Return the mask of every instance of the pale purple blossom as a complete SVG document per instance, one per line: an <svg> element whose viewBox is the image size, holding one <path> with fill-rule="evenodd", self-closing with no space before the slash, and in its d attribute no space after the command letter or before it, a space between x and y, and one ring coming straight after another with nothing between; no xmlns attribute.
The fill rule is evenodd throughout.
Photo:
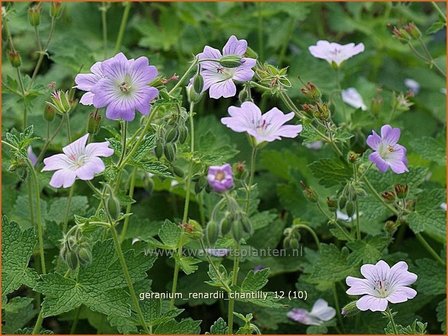
<svg viewBox="0 0 448 336"><path fill-rule="evenodd" d="M305 309L299 308L295 308L288 312L287 315L291 320L307 325L314 325L316 326L321 325L325 322L330 320L334 318L336 314L336 310L328 305L328 303L323 299L318 299L314 304L310 312Z"/></svg>
<svg viewBox="0 0 448 336"><path fill-rule="evenodd" d="M256 60L252 58L245 58L244 55L247 50L247 41L242 39L238 40L233 34L223 48L222 53L217 49L205 45L203 52L198 54L198 60L212 60L210 61L200 61L200 73L204 80L204 86L203 91L209 90L209 94L210 98L218 99L222 97L226 98L236 96L236 86L234 82L245 82L251 80L254 75L252 68L256 65ZM241 64L236 67L230 68L222 66L218 61L224 56L234 56L241 57Z"/></svg>
<svg viewBox="0 0 448 336"><path fill-rule="evenodd" d="M420 90L420 84L416 81L413 79L408 78L404 80L405 87L406 86L415 96Z"/></svg>
<svg viewBox="0 0 448 336"><path fill-rule="evenodd" d="M342 90L341 95L343 102L355 108L356 109L360 109L364 111L368 109L364 102L362 97L358 91L354 88L349 88L345 90Z"/></svg>
<svg viewBox="0 0 448 336"><path fill-rule="evenodd" d="M327 60L331 64L335 64L339 67L344 61L364 51L364 44L360 43L356 45L354 43L350 43L345 45L340 45L340 44L323 40L319 40L317 44L309 47L309 50L312 55L317 58Z"/></svg>
<svg viewBox="0 0 448 336"><path fill-rule="evenodd" d="M231 189L234 185L232 168L229 164L225 164L221 166L209 166L208 173L207 177L208 183L213 190L217 192L223 192Z"/></svg>
<svg viewBox="0 0 448 336"><path fill-rule="evenodd" d="M148 85L156 78L158 72L154 66L150 66L147 57L141 57L128 60L122 52L115 56L107 60L95 63L91 68L92 74L80 74L76 76L75 81L77 85L76 87L87 92L81 99L81 103L88 105L92 104L97 108L106 108L106 117L113 120L119 120L132 121L135 117L135 111L139 112L143 115L149 115L151 107L150 103L159 94L157 89Z"/></svg>
<svg viewBox="0 0 448 336"><path fill-rule="evenodd" d="M72 186L76 178L83 180L92 180L96 174L103 172L105 170L105 166L103 162L99 157L108 157L114 154L113 149L109 148L109 142L91 143L86 145L89 135L87 134L63 148L63 153L54 155L44 159L44 167L41 171L55 171L50 181L50 186L57 188L61 187L66 188Z"/></svg>
<svg viewBox="0 0 448 336"><path fill-rule="evenodd" d="M282 137L295 138L302 130L302 125L283 125L294 117L294 113L292 112L285 114L277 108L274 107L263 115L258 107L253 102L245 102L239 107L231 106L228 110L230 117L225 117L221 119L222 123L231 129L236 132L246 132L254 138L257 144L264 142L270 142L281 139Z"/></svg>
<svg viewBox="0 0 448 336"><path fill-rule="evenodd" d="M385 172L390 168L394 173L400 174L408 171L407 165L406 148L397 143L400 137L400 128L393 128L389 125L384 125L381 129L381 136L379 135L373 130L371 135L369 135L366 142L374 151L373 153L369 155L369 160L374 163L381 172Z"/></svg>
<svg viewBox="0 0 448 336"><path fill-rule="evenodd" d="M346 294L353 295L363 295L356 303L357 308L362 311L370 310L371 311L386 311L389 302L394 304L404 302L415 297L417 293L414 289L408 287L417 280L417 275L408 271L408 266L406 262L401 261L390 267L385 261L381 260L375 264L366 264L361 267L361 273L365 278L358 278L350 276L346 278L346 282L349 287Z"/></svg>
<svg viewBox="0 0 448 336"><path fill-rule="evenodd" d="M34 167L37 163L37 157L35 153L34 153L32 148L30 145L27 150L27 154L28 158Z"/></svg>

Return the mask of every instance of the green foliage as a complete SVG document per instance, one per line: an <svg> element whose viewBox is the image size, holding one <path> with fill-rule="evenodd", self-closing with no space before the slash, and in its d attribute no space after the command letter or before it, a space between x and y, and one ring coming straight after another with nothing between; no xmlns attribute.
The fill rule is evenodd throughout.
<svg viewBox="0 0 448 336"><path fill-rule="evenodd" d="M417 287L417 291L423 294L428 295L439 295L445 293L445 288L446 276L443 267L433 260L424 258L426 259L420 259L416 261L418 278L416 285Z"/></svg>

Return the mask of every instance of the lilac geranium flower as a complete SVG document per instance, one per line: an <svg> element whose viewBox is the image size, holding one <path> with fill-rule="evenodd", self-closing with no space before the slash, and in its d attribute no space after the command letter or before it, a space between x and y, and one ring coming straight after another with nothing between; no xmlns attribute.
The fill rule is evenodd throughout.
<svg viewBox="0 0 448 336"><path fill-rule="evenodd" d="M415 80L410 78L406 78L404 81L405 86L415 95L420 91L420 84Z"/></svg>
<svg viewBox="0 0 448 336"><path fill-rule="evenodd" d="M364 279L348 276L345 281L349 287L346 294L353 295L363 295L356 303L357 308L362 311L370 310L371 311L384 311L388 308L388 303L401 303L413 298L416 296L417 292L408 286L414 283L417 279L417 275L408 271L408 266L406 262L401 261L391 267L384 261L380 260L377 264L366 264L361 267L361 274L366 278Z"/></svg>
<svg viewBox="0 0 448 336"><path fill-rule="evenodd" d="M327 60L330 64L334 64L339 67L344 61L364 51L364 46L362 42L356 45L354 43L350 43L345 45L340 45L340 44L322 40L319 40L316 45L309 47L309 50L312 55L317 58Z"/></svg>
<svg viewBox="0 0 448 336"><path fill-rule="evenodd" d="M294 113L292 112L285 114L277 108L274 107L263 115L258 107L253 102L245 102L239 107L231 106L228 110L230 117L225 117L221 119L222 123L231 129L236 132L246 132L254 138L257 144L264 142L270 142L281 139L282 137L295 138L302 130L302 125L283 125L294 117Z"/></svg>
<svg viewBox="0 0 448 336"><path fill-rule="evenodd" d="M381 129L381 137L373 130L371 135L369 135L366 142L375 151L369 155L369 160L374 163L381 172L386 172L390 167L394 173L400 174L408 171L407 165L406 148L398 144L397 143L400 137L400 128L393 128L389 125L384 125Z"/></svg>
<svg viewBox="0 0 448 336"><path fill-rule="evenodd" d="M247 50L247 40L238 40L233 34L224 46L222 53L217 49L207 46L204 48L203 52L197 55L199 60L213 60L211 61L201 61L200 66L200 73L204 80L204 86L203 91L209 90L209 94L210 98L217 99L221 97L228 98L236 95L236 87L234 81L241 82L245 82L251 80L254 75L252 68L256 65L256 60L252 58L245 58L244 55ZM222 66L218 61L224 56L236 56L241 59L241 64L236 67L230 68Z"/></svg>
<svg viewBox="0 0 448 336"><path fill-rule="evenodd" d="M32 148L30 145L27 150L27 154L28 158L34 167L37 163L37 157L35 153L34 153Z"/></svg>
<svg viewBox="0 0 448 336"><path fill-rule="evenodd" d="M44 167L41 171L55 171L50 181L50 186L57 188L61 187L66 188L72 186L76 178L83 180L92 180L96 174L103 172L105 170L105 166L103 162L99 157L109 157L114 153L113 149L109 148L109 142L91 143L86 145L89 134L87 134L63 148L63 153L54 155L44 159Z"/></svg>
<svg viewBox="0 0 448 336"><path fill-rule="evenodd" d="M128 60L123 53L120 53L110 59L97 63L91 68L92 74L80 74L76 76L75 81L78 89L89 91L81 98L81 103L88 105L92 103L95 108L101 108L106 107L106 117L113 120L119 120L132 121L135 117L135 111L139 112L143 115L148 115L151 107L150 103L158 94L158 89L147 85L154 80L158 73L154 66L150 66L147 57L141 57Z"/></svg>
<svg viewBox="0 0 448 336"><path fill-rule="evenodd" d="M225 164L221 166L209 166L208 172L207 179L210 186L215 192L223 192L228 190L233 187L233 175L232 168L229 164Z"/></svg>
<svg viewBox="0 0 448 336"><path fill-rule="evenodd" d="M294 321L307 325L321 325L325 322L330 320L335 317L336 313L335 309L329 306L327 302L322 299L318 299L314 304L310 312L304 309L299 308L295 308L288 312L287 316Z"/></svg>
<svg viewBox="0 0 448 336"><path fill-rule="evenodd" d="M349 88L345 90L342 90L341 95L343 102L355 108L356 109L360 109L364 111L368 109L364 102L362 97L358 91L354 88Z"/></svg>

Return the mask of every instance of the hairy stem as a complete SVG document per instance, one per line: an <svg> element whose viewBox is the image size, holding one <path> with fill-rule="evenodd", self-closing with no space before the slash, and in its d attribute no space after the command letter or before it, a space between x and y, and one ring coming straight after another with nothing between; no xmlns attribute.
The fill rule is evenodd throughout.
<svg viewBox="0 0 448 336"><path fill-rule="evenodd" d="M385 313L388 317L392 327L393 332L396 336L398 333L398 332L396 324L394 320L393 314L391 309L389 308L388 307Z"/></svg>
<svg viewBox="0 0 448 336"><path fill-rule="evenodd" d="M415 235L420 244L433 256L435 260L443 266L445 266L445 262L443 260L436 252L431 246L424 238L420 233L416 233Z"/></svg>
<svg viewBox="0 0 448 336"><path fill-rule="evenodd" d="M126 236L127 229L129 224L130 217L129 215L131 211L132 205L133 204L129 203L126 208L126 215L120 237L120 241L123 242ZM134 167L130 178L129 187L129 198L132 199L134 195L135 183L137 169L138 168Z"/></svg>
<svg viewBox="0 0 448 336"><path fill-rule="evenodd" d="M74 185L76 184L73 184L70 188L69 194L68 196L67 203L65 211L63 226L63 228L62 232L64 233L67 231L68 225L68 221L71 205L74 189Z"/></svg>
<svg viewBox="0 0 448 336"><path fill-rule="evenodd" d="M124 9L122 18L115 46L115 48L114 52L116 53L120 50L122 43L123 38L127 23L130 11L131 6L131 2L125 2L124 5Z"/></svg>

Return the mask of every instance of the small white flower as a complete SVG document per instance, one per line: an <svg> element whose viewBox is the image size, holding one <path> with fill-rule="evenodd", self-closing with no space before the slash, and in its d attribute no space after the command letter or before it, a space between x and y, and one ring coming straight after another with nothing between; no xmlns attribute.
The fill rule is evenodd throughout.
<svg viewBox="0 0 448 336"><path fill-rule="evenodd" d="M420 90L420 84L416 81L413 79L408 78L404 80L405 87L406 86L412 93L417 94Z"/></svg>
<svg viewBox="0 0 448 336"><path fill-rule="evenodd" d="M336 213L337 219L344 221L351 222L351 221L356 219L356 214L355 214L351 217L350 217L345 213L344 213L339 210L337 210Z"/></svg>
<svg viewBox="0 0 448 336"><path fill-rule="evenodd" d="M362 97L358 91L354 88L349 88L341 91L342 100L347 104L357 109L359 109L359 108L364 111L367 110L367 106L365 105Z"/></svg>
<svg viewBox="0 0 448 336"><path fill-rule="evenodd" d="M327 302L323 299L318 299L314 304L310 312L304 309L299 308L295 308L288 312L287 316L294 321L307 325L321 325L325 322L330 320L335 317L336 313L335 308L329 307Z"/></svg>
<svg viewBox="0 0 448 336"><path fill-rule="evenodd" d="M331 64L335 63L338 67L346 60L364 51L365 48L362 42L358 44L351 43L344 45L323 40L319 40L317 44L309 47L309 51L314 57L326 60Z"/></svg>
<svg viewBox="0 0 448 336"><path fill-rule="evenodd" d="M443 202L442 204L441 202L440 208L445 211L447 211L447 203Z"/></svg>

